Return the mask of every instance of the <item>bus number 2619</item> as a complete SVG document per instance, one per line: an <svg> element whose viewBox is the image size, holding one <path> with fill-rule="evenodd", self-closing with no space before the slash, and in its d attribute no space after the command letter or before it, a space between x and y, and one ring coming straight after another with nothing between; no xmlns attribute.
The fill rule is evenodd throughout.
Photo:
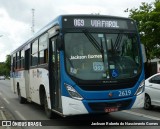
<svg viewBox="0 0 160 129"><path fill-rule="evenodd" d="M131 90L121 90L123 91L119 91L119 95L120 97L123 96L127 96L131 95Z"/></svg>

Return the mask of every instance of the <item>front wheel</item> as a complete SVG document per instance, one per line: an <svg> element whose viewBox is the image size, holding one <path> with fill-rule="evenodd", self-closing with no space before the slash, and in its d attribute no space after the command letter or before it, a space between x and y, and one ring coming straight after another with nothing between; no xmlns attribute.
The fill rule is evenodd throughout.
<svg viewBox="0 0 160 129"><path fill-rule="evenodd" d="M152 108L151 101L151 100L149 96L150 95L145 95L145 96L144 109L149 110Z"/></svg>
<svg viewBox="0 0 160 129"><path fill-rule="evenodd" d="M47 117L50 119L53 117L53 111L52 113L51 109L48 108L48 106L47 97L45 93L44 98L44 109Z"/></svg>

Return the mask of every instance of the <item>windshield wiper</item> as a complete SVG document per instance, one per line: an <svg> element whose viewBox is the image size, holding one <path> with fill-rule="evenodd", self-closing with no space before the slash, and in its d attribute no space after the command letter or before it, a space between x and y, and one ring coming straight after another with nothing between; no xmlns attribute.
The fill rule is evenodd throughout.
<svg viewBox="0 0 160 129"><path fill-rule="evenodd" d="M117 51L119 49L122 38L122 34L118 34L118 35L115 42L114 46L113 50L114 48L114 51Z"/></svg>
<svg viewBox="0 0 160 129"><path fill-rule="evenodd" d="M83 31L85 35L89 40L92 44L97 50L98 51L102 54L102 59L104 63L104 51L102 41L101 39L101 45L99 45L99 43L97 41L86 28L84 31L83 29Z"/></svg>

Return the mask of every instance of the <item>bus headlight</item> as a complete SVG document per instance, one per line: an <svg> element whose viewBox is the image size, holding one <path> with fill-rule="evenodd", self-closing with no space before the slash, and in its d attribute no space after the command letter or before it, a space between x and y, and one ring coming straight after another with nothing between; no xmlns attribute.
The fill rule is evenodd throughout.
<svg viewBox="0 0 160 129"><path fill-rule="evenodd" d="M143 93L143 92L145 88L145 80L144 80L140 83L139 87L136 92L135 95L139 95L139 94Z"/></svg>
<svg viewBox="0 0 160 129"><path fill-rule="evenodd" d="M65 85L67 90L71 97L78 100L82 100L83 98L73 87L65 83L63 84Z"/></svg>

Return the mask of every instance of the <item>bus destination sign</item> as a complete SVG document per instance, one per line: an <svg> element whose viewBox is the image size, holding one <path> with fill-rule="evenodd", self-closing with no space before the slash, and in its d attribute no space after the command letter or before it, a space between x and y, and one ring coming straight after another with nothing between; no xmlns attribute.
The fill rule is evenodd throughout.
<svg viewBox="0 0 160 129"><path fill-rule="evenodd" d="M90 27L105 28L119 28L118 21L112 20L113 21L109 20L111 21L105 20L92 20L91 18L90 23L90 25L88 24ZM77 27L82 27L86 26L85 24L85 20L87 23L87 20L81 19L74 19L74 26Z"/></svg>
<svg viewBox="0 0 160 129"><path fill-rule="evenodd" d="M120 19L111 19L107 18L102 19L98 18L100 19L96 18L98 19L92 18L74 18L66 17L68 18L64 18L63 22L64 28L102 28L106 29L104 28L113 29L133 29L131 30L135 29L134 22L130 20Z"/></svg>

